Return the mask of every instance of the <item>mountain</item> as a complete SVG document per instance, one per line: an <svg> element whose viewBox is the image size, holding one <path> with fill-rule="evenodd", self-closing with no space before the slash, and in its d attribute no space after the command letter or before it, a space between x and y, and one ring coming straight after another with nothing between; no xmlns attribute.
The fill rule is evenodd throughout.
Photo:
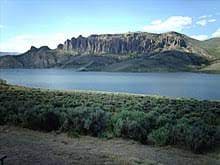
<svg viewBox="0 0 220 165"><path fill-rule="evenodd" d="M220 59L220 38L214 38L201 42L199 42L199 46L200 46L205 49L208 53L218 59Z"/></svg>
<svg viewBox="0 0 220 165"><path fill-rule="evenodd" d="M218 38L201 42L182 34L176 32L172 32L157 34L142 32L134 32L136 33L112 34L92 35L88 37L79 36L79 37L66 40L63 44L59 44L56 49L50 49L49 47L45 46L38 48L32 46L31 49L24 53L16 56L6 56L0 57L0 68L73 68L79 71L132 71L137 72L160 71L199 71L213 64L219 56L219 49L216 49L219 40Z"/></svg>
<svg viewBox="0 0 220 165"><path fill-rule="evenodd" d="M0 52L0 56L13 55L18 55L20 53L16 52Z"/></svg>
<svg viewBox="0 0 220 165"><path fill-rule="evenodd" d="M211 64L206 67L201 69L201 71L205 72L216 73L220 73L220 38L214 38L201 42L199 42L199 46L200 46L207 51L210 55L214 57L214 60L209 63Z"/></svg>

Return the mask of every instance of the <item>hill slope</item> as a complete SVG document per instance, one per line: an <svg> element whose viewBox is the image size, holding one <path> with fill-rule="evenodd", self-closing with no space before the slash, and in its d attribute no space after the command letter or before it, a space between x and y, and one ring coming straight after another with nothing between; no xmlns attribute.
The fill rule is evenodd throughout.
<svg viewBox="0 0 220 165"><path fill-rule="evenodd" d="M213 38L208 40L207 40L199 43L199 45L203 48L212 56L218 59L220 59L220 38Z"/></svg>
<svg viewBox="0 0 220 165"><path fill-rule="evenodd" d="M142 32L137 33L112 34L94 35L87 37L78 36L79 37L66 40L63 44L59 44L57 48L52 50L45 46L38 48L33 47L28 51L20 55L14 56L8 56L0 57L0 68L55 68L53 67L62 68L73 68L80 71L84 70L89 71L132 71L136 72L159 71L197 71L211 64L218 56L218 49L211 52L219 40L215 39L208 41L201 42L188 37L180 33L172 32L157 34Z"/></svg>

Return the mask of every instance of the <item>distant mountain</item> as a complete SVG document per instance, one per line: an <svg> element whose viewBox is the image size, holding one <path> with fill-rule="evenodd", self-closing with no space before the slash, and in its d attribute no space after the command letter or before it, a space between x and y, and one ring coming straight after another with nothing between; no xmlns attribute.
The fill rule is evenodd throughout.
<svg viewBox="0 0 220 165"><path fill-rule="evenodd" d="M20 53L16 52L0 52L0 56L13 55L18 55Z"/></svg>
<svg viewBox="0 0 220 165"><path fill-rule="evenodd" d="M66 40L63 44L59 44L56 49L50 49L49 47L45 46L39 48L31 47L31 49L24 53L16 56L8 56L0 57L0 68L73 68L79 71L132 71L137 72L160 71L206 71L203 69L216 62L219 56L219 38L217 38L205 41L199 41L182 34L176 32L172 32L157 34L142 32L138 32L136 33L113 34L93 35L87 37L79 36L79 37Z"/></svg>

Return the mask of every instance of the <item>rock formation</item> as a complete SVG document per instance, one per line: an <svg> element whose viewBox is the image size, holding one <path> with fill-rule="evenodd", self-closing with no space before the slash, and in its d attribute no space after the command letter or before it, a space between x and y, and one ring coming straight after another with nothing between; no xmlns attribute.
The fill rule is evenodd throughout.
<svg viewBox="0 0 220 165"><path fill-rule="evenodd" d="M143 32L138 32L136 33L114 34L92 35L88 37L79 36L70 40L66 40L63 44L59 44L56 49L50 49L49 47L45 46L38 48L32 46L31 49L24 53L16 56L6 56L0 57L0 68L73 68L77 70L86 70L109 71L135 71L139 72L152 71L194 71L201 68L203 66L207 66L214 58L207 52L210 51L202 46L202 42L198 41L179 33L171 32L159 34L155 34Z"/></svg>

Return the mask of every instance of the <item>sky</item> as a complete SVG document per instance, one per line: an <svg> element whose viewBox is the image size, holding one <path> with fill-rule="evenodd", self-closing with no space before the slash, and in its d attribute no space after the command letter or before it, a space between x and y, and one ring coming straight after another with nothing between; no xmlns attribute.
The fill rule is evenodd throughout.
<svg viewBox="0 0 220 165"><path fill-rule="evenodd" d="M0 0L0 51L21 52L27 51L32 45L38 47L45 45L47 45L51 48L55 48L59 43L63 43L68 38L76 37L81 34L86 37L91 34L114 33L121 33L141 31L157 33L161 33L171 31L176 31L182 33L199 40L205 40L214 37L220 37L220 0Z"/></svg>

